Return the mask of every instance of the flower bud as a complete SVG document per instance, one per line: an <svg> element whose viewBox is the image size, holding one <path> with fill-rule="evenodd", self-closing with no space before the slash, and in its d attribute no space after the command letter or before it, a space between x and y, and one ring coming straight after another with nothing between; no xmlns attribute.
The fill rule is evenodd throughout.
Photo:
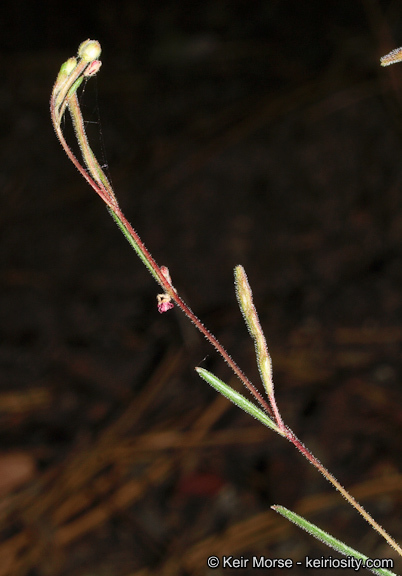
<svg viewBox="0 0 402 576"><path fill-rule="evenodd" d="M91 77L96 75L100 68L102 64L103 63L99 60L95 60L89 63L89 64L83 73L85 77Z"/></svg>
<svg viewBox="0 0 402 576"><path fill-rule="evenodd" d="M80 44L78 51L78 56L84 60L90 62L98 59L101 53L101 47L99 42L95 40L88 39Z"/></svg>
<svg viewBox="0 0 402 576"><path fill-rule="evenodd" d="M77 61L75 57L71 57L65 62L63 64L60 69L60 73L64 74L68 77L70 75L77 65Z"/></svg>
<svg viewBox="0 0 402 576"><path fill-rule="evenodd" d="M77 62L76 58L72 57L62 64L62 65L58 74L55 85L55 88L58 89L63 82L64 82L77 66Z"/></svg>

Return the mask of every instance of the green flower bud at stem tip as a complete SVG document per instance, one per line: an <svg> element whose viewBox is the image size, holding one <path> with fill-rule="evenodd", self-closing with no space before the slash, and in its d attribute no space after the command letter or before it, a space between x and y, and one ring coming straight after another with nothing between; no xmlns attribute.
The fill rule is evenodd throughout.
<svg viewBox="0 0 402 576"><path fill-rule="evenodd" d="M101 47L98 41L88 39L80 44L78 51L78 56L84 60L90 62L98 59L101 53Z"/></svg>
<svg viewBox="0 0 402 576"><path fill-rule="evenodd" d="M65 62L63 64L60 69L60 74L62 74L66 76L69 76L76 67L77 65L77 61L75 57L71 57Z"/></svg>
<svg viewBox="0 0 402 576"><path fill-rule="evenodd" d="M56 89L66 80L76 67L77 66L77 62L76 58L72 57L62 64L56 80L55 87Z"/></svg>

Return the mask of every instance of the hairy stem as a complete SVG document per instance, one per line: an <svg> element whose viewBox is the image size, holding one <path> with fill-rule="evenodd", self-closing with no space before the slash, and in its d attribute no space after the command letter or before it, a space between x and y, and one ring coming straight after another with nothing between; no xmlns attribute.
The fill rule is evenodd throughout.
<svg viewBox="0 0 402 576"><path fill-rule="evenodd" d="M111 185L98 162L89 144L76 92L84 77L90 77L99 70L101 63L98 59L101 50L99 42L88 40L81 44L78 55L80 59L71 58L65 62L61 68L53 89L50 105L52 122L57 136L68 157L86 180L103 200L116 223L151 274L164 291L164 296L176 304L217 351L272 420L273 428L288 439L327 479L387 542L402 556L402 549L391 537L341 485L311 453L283 422L275 401L270 358L265 339L252 298L252 293L243 268L239 266L235 269L236 287L239 303L256 348L257 360L265 390L268 398L267 402L230 356L214 335L207 329L179 295L170 280L170 276L166 268L157 264L137 233L122 213ZM82 155L84 167L71 150L64 137L61 127L61 122L67 107L71 116L75 133ZM204 378L212 382L214 377L205 371ZM390 61L401 54L390 53ZM253 413L252 408L247 404L249 413ZM393 62L385 60L383 65ZM229 395L228 387L222 383ZM244 398L244 406L249 401Z"/></svg>
<svg viewBox="0 0 402 576"><path fill-rule="evenodd" d="M305 456L307 460L317 468L323 475L341 494L361 515L372 527L376 531L380 534L397 553L402 557L402 549L396 542L374 519L339 482L321 463L304 445L288 427L286 438Z"/></svg>

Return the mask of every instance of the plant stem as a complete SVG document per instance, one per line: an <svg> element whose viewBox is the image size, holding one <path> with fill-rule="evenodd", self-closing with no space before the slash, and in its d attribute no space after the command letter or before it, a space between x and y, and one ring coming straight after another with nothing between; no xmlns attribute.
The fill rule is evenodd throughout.
<svg viewBox="0 0 402 576"><path fill-rule="evenodd" d="M310 463L314 465L323 475L341 494L361 515L372 527L376 531L380 534L397 553L402 557L402 549L396 542L372 517L356 500L339 482L322 464L304 445L288 427L286 437L307 459Z"/></svg>
<svg viewBox="0 0 402 576"><path fill-rule="evenodd" d="M120 208L112 188L102 169L97 161L88 141L76 91L80 77L90 63L81 59L67 78L61 77L63 66L53 89L50 106L52 120L56 134L68 157L91 186L103 200L115 221L127 239L156 281L218 352L260 405L268 414L272 415L271 407L237 365L217 339L202 323L180 296L165 276L137 233L125 217ZM87 170L82 165L71 150L65 139L61 129L61 123L66 107L68 108L72 119L74 129Z"/></svg>
<svg viewBox="0 0 402 576"><path fill-rule="evenodd" d="M155 279L176 304L217 351L265 411L272 416L272 410L267 402L250 381L218 340L206 327L179 295L162 273L160 268L150 253L145 246L138 234L124 216L119 207L109 207L109 211L121 230Z"/></svg>
<svg viewBox="0 0 402 576"><path fill-rule="evenodd" d="M402 556L402 549L391 537L341 485L313 455L283 422L275 401L271 369L271 362L265 340L252 299L252 294L243 267L237 267L235 272L237 293L239 303L255 344L257 355L257 360L268 399L266 401L213 334L207 329L179 295L171 282L168 274L156 262L137 233L122 213L111 185L99 164L89 144L76 92L85 75L90 76L97 72L101 64L97 59L100 54L100 45L95 41L88 40L81 44L79 51L80 60L71 57L61 68L53 89L50 105L52 122L57 136L68 157L86 180L103 200L116 223L149 271L168 297L177 305L222 357L259 404L273 421L278 433L286 437L324 476L388 543L394 549ZM67 107L69 110L86 169L75 156L66 141L60 126Z"/></svg>

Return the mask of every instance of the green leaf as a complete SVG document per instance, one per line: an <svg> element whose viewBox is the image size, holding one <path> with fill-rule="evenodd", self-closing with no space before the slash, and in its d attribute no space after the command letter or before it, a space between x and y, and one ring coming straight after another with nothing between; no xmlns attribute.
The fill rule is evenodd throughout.
<svg viewBox="0 0 402 576"><path fill-rule="evenodd" d="M73 84L69 90L68 92L67 99L67 100L71 98L72 96L78 89L82 83L84 78L83 76L80 76Z"/></svg>
<svg viewBox="0 0 402 576"><path fill-rule="evenodd" d="M141 248L130 233L130 232L126 227L123 221L119 218L118 214L115 213L112 208L108 207L108 210L114 220L122 232L141 260L158 283L160 284L160 280L155 271L151 265L147 257L143 252Z"/></svg>
<svg viewBox="0 0 402 576"><path fill-rule="evenodd" d="M356 563L339 567L352 568L356 570L358 566L357 562L361 562L360 568L365 568L370 571L381 576L398 576L394 573L384 568L373 568L365 565L366 561L371 559L337 539L297 514L281 506L272 506L271 508L313 536L335 550L346 556L356 559ZM327 568L326 566L322 566L322 568Z"/></svg>
<svg viewBox="0 0 402 576"><path fill-rule="evenodd" d="M258 420L267 427L269 427L279 434L283 435L283 434L278 427L268 415L243 396L218 378L210 372L202 368L197 367L196 370L200 376L220 393L246 412Z"/></svg>

